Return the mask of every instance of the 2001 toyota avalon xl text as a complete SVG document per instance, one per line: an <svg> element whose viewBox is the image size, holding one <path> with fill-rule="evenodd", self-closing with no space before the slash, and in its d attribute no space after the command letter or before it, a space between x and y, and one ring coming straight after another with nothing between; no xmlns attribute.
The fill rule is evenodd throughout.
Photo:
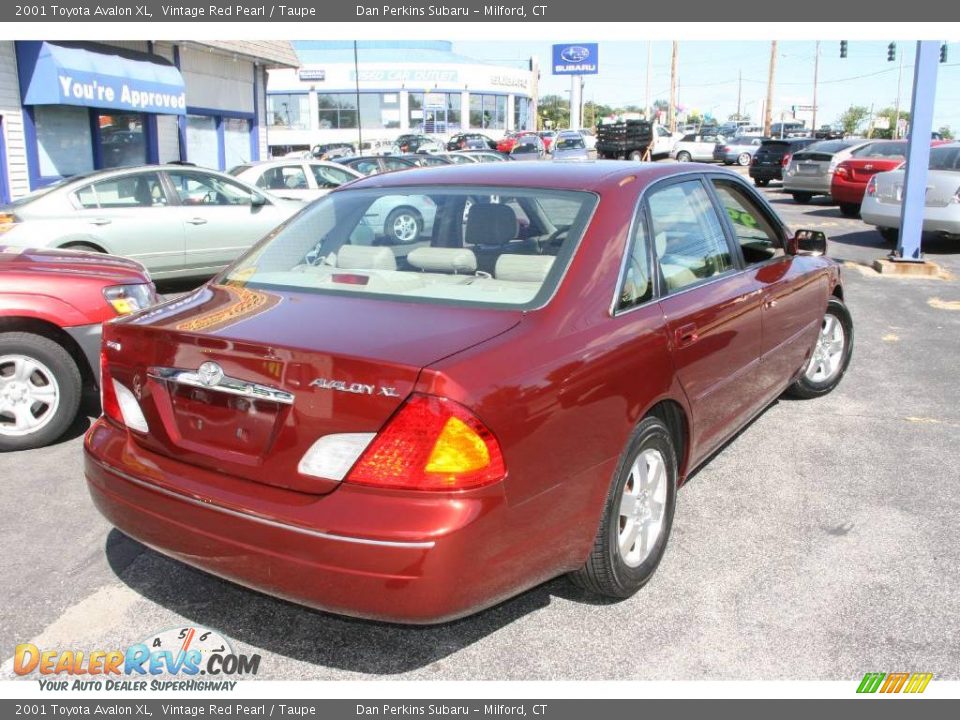
<svg viewBox="0 0 960 720"><path fill-rule="evenodd" d="M179 560L256 589L336 613L414 623L437 622L469 614L564 572L587 589L609 597L630 597L653 575L669 539L678 485L715 450L784 391L814 398L837 385L850 359L853 335L836 264L823 256L824 234L806 230L791 236L769 206L735 174L705 166L600 162L568 167L545 163L429 167L363 179L310 205L196 292L106 326L102 366L104 414L86 436L86 476L95 505L123 532ZM412 242L390 245L363 223L370 205L427 199L436 210L431 232Z"/></svg>

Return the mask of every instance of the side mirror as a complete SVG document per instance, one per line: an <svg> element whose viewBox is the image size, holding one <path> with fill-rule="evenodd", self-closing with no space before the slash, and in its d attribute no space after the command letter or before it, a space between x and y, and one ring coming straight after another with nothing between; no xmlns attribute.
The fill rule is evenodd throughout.
<svg viewBox="0 0 960 720"><path fill-rule="evenodd" d="M266 197L258 193L254 193L251 198L251 207L261 207L267 205L268 201Z"/></svg>
<svg viewBox="0 0 960 720"><path fill-rule="evenodd" d="M787 240L786 251L787 255L809 255L818 256L825 255L827 250L827 240L826 236L822 231L805 229L797 230L795 235Z"/></svg>

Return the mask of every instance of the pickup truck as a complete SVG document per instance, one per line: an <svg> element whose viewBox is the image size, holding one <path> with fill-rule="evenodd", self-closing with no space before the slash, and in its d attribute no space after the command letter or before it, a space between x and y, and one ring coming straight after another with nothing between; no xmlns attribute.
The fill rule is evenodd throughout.
<svg viewBox="0 0 960 720"><path fill-rule="evenodd" d="M641 160L653 139L651 153L653 158L668 157L676 142L683 136L679 133L671 133L665 126L640 120L627 120L615 123L606 123L598 126L596 149L598 158Z"/></svg>

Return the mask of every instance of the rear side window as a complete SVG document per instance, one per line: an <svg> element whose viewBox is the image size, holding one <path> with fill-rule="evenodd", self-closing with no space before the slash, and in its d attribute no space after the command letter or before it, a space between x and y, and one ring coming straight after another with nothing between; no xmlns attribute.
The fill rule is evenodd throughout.
<svg viewBox="0 0 960 720"><path fill-rule="evenodd" d="M114 209L161 206L166 205L166 198L159 177L156 173L142 173L135 175L125 175L104 180L82 188L75 195L78 204L84 208Z"/></svg>
<svg viewBox="0 0 960 720"><path fill-rule="evenodd" d="M649 243L642 211L635 221L633 232L631 237L618 299L617 310L625 310L653 299L654 289L653 277L650 267L650 252Z"/></svg>
<svg viewBox="0 0 960 720"><path fill-rule="evenodd" d="M296 164L267 168L256 182L257 187L264 189L271 190L308 189L308 182L302 166Z"/></svg>
<svg viewBox="0 0 960 720"><path fill-rule="evenodd" d="M906 143L894 142L880 142L867 145L853 152L850 156L859 158L864 157L879 157L891 159L904 159L906 153L907 147Z"/></svg>
<svg viewBox="0 0 960 720"><path fill-rule="evenodd" d="M185 171L168 171L168 176L175 188L183 205L250 205L252 200L252 193L244 187L220 177L197 172Z"/></svg>
<svg viewBox="0 0 960 720"><path fill-rule="evenodd" d="M703 185L698 181L688 181L670 185L651 194L647 202L656 257L667 290L672 293L723 273L732 268L732 259L721 221Z"/></svg>
<svg viewBox="0 0 960 720"><path fill-rule="evenodd" d="M552 296L580 241L598 200L594 193L513 187L421 186L396 188L350 189L334 193L307 207L276 234L245 257L224 279L227 284L325 294L349 295L438 304L528 309L541 306Z"/></svg>
<svg viewBox="0 0 960 720"><path fill-rule="evenodd" d="M318 187L324 189L331 189L355 179L355 176L342 169L334 167L322 165L310 165Z"/></svg>

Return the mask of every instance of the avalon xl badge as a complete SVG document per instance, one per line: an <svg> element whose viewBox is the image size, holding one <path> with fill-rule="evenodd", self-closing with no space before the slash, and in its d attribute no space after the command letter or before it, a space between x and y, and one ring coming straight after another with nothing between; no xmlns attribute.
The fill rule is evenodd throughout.
<svg viewBox="0 0 960 720"><path fill-rule="evenodd" d="M389 397L399 397L399 394L395 387L377 386L360 383L348 383L342 380L335 380L323 378L316 378L309 385L322 389L357 394L375 395Z"/></svg>

